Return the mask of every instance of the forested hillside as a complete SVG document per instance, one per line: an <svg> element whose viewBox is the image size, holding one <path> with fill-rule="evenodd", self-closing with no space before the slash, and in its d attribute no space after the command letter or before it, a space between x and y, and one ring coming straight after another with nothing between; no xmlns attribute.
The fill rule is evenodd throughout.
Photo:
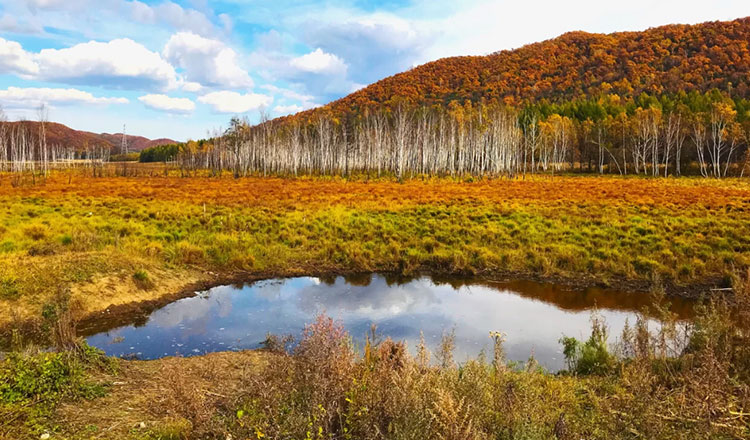
<svg viewBox="0 0 750 440"><path fill-rule="evenodd" d="M581 32L571 32L554 39L486 56L456 57L438 60L380 81L327 106L335 112L357 111L372 105L386 103L396 98L406 98L419 105L446 105L452 101L497 101L516 106L545 99L556 102L614 94L626 98L636 97L643 93L655 95L718 89L746 99L750 94L750 17L728 22L714 22L697 25L670 25L639 32L628 32L606 35Z"/></svg>
<svg viewBox="0 0 750 440"><path fill-rule="evenodd" d="M211 140L183 145L175 157L184 169L230 170L236 176L255 174L347 174L433 175L512 176L526 173L579 171L605 173L661 175L743 176L747 171L750 104L750 18L727 22L665 26L645 31L603 35L575 32L547 41L482 57L459 57L440 60L383 80L324 107L252 126L247 119L232 119L229 130Z"/></svg>

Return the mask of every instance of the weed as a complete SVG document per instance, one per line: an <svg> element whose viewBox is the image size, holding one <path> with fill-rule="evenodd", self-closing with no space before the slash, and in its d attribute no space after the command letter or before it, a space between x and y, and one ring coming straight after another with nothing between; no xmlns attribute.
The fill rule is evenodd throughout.
<svg viewBox="0 0 750 440"><path fill-rule="evenodd" d="M148 290L154 288L154 283L151 278L149 274L146 270L140 269L133 273L132 278L137 287L142 290Z"/></svg>
<svg viewBox="0 0 750 440"><path fill-rule="evenodd" d="M604 375L612 372L616 364L615 357L609 352L607 337L607 329L605 324L595 312L592 316L592 333L588 340L582 343L572 337L561 337L560 342L563 346L563 351L568 367L568 371L577 374L587 375L592 374Z"/></svg>
<svg viewBox="0 0 750 440"><path fill-rule="evenodd" d="M18 288L17 279L12 277L0 277L0 299L7 300L16 300L19 296L20 292Z"/></svg>

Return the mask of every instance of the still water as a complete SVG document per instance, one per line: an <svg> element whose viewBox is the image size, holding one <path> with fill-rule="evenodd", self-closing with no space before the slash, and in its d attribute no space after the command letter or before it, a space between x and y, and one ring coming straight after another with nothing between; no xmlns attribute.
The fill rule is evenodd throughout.
<svg viewBox="0 0 750 440"><path fill-rule="evenodd" d="M89 344L100 348L110 355L151 359L174 355L191 356L209 352L259 348L267 333L300 335L305 325L322 312L340 321L360 347L373 323L380 335L406 341L410 350L415 351L422 331L429 350L435 352L444 333L455 331L455 359L461 361L477 356L483 349L491 356L490 330L507 334L506 348L508 359L525 362L532 354L541 365L552 371L562 368L564 361L558 341L563 335L585 338L590 334L590 319L594 308L607 322L613 343L628 319L633 323L637 312L649 303L648 295L608 291L598 289L572 290L553 285L524 282L499 283L452 280L445 282L426 277L407 280L374 275L324 279L307 277L262 281L244 285L221 286L175 302L153 312L144 324L126 326L87 337ZM691 305L685 302L676 302L672 309L683 318L689 318Z"/></svg>

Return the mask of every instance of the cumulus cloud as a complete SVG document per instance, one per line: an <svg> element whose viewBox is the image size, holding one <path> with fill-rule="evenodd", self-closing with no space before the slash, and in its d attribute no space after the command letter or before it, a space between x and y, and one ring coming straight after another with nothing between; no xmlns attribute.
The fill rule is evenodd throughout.
<svg viewBox="0 0 750 440"><path fill-rule="evenodd" d="M185 9L178 4L170 1L169 0L152 7L157 18L170 24L176 29L187 30L200 34L206 34L214 30L214 25L205 14L194 9Z"/></svg>
<svg viewBox="0 0 750 440"><path fill-rule="evenodd" d="M347 70L347 66L339 57L325 52L318 47L316 50L307 54L294 58L290 60L290 66L303 72L331 75L345 75Z"/></svg>
<svg viewBox="0 0 750 440"><path fill-rule="evenodd" d="M321 106L315 101L315 97L311 95L302 93L289 89L280 87L270 84L265 84L260 87L265 90L284 101L273 108L273 112L275 116L282 116Z"/></svg>
<svg viewBox="0 0 750 440"><path fill-rule="evenodd" d="M280 105L273 108L273 111L276 115L281 116L293 114L300 112L304 109L301 105L292 104L290 105Z"/></svg>
<svg viewBox="0 0 750 440"><path fill-rule="evenodd" d="M200 83L194 82L186 81L182 83L181 88L183 91L196 93L200 91L204 88L203 87Z"/></svg>
<svg viewBox="0 0 750 440"><path fill-rule="evenodd" d="M334 54L328 53L320 49L295 57L286 54L277 50L266 50L262 49L252 53L249 58L250 62L259 74L268 81L285 80L292 85L305 91L307 95L315 95L311 99L327 101L347 93L351 90L353 83L347 76L348 68L344 60Z"/></svg>
<svg viewBox="0 0 750 440"><path fill-rule="evenodd" d="M39 68L32 58L32 55L23 50L22 46L18 42L10 41L0 38L0 73L8 73L29 76L38 73Z"/></svg>
<svg viewBox="0 0 750 440"><path fill-rule="evenodd" d="M25 51L19 43L0 38L0 74L9 73L18 75L25 79L29 79L121 89L166 90L175 88L179 80L175 69L158 54L129 39L118 39L107 42L90 41L61 49L43 49L37 54Z"/></svg>
<svg viewBox="0 0 750 440"><path fill-rule="evenodd" d="M195 104L192 100L185 98L176 98L161 94L148 94L138 98L145 106L152 109L169 113L187 114L192 112L195 108Z"/></svg>
<svg viewBox="0 0 750 440"><path fill-rule="evenodd" d="M313 95L301 93L290 89L280 87L270 84L265 84L260 87L270 92L281 96L287 99L302 102L304 107L307 104L311 104L315 98Z"/></svg>
<svg viewBox="0 0 750 440"><path fill-rule="evenodd" d="M6 108L17 109L34 109L44 104L49 106L62 105L91 104L99 105L118 104L127 104L129 101L125 98L117 97L113 98L107 97L96 97L90 93L76 89L30 88L9 87L5 90L0 90L0 100Z"/></svg>
<svg viewBox="0 0 750 440"><path fill-rule="evenodd" d="M163 90L174 89L177 85L177 76L174 68L157 53L150 51L143 46L130 39L117 39L106 43L94 41L78 44L69 48L59 49L44 49L34 57L39 66L38 79L74 84L97 85L113 88L134 89L156 89Z"/></svg>
<svg viewBox="0 0 750 440"><path fill-rule="evenodd" d="M268 107L273 101L272 97L265 95L252 93L242 94L236 92L226 91L219 91L206 94L198 98L198 101L211 106L215 112L233 114L244 113L257 110Z"/></svg>
<svg viewBox="0 0 750 440"><path fill-rule="evenodd" d="M185 77L189 81L199 83L203 85L227 88L253 88L253 82L248 73L239 66L236 52L220 41L203 37L191 32L180 32L172 36L167 43L163 51L164 57L175 65L183 69Z"/></svg>
<svg viewBox="0 0 750 440"><path fill-rule="evenodd" d="M312 47L318 47L326 52L335 54L346 62L349 67L349 78L356 82L368 84L407 69L420 59L422 52L434 41L437 31L391 14L380 13L353 17L343 20L326 22L310 21L302 25L304 41Z"/></svg>

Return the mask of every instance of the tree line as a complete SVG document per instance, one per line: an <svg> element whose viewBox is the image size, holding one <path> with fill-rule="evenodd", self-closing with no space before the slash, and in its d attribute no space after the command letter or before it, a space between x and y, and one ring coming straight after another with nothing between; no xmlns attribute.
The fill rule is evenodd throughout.
<svg viewBox="0 0 750 440"><path fill-rule="evenodd" d="M419 107L406 100L395 100L385 106L337 116L325 108L305 116L270 120L262 114L260 123L253 125L245 118L232 118L228 130L216 132L210 139L144 150L140 161L173 161L185 174L205 168L215 173L230 172L235 176L280 174L285 175L347 175L359 173L404 177L417 175L452 176L515 176L533 173L586 172L605 174L635 174L657 176L701 175L707 177L743 176L748 171L749 101L730 99L724 92L652 96L644 94L627 100L615 95L555 104L544 101L517 108L498 103L451 102L448 106Z"/></svg>
<svg viewBox="0 0 750 440"><path fill-rule="evenodd" d="M81 150L72 145L48 142L47 135L48 113L46 107L42 106L38 110L38 124L10 123L0 107L0 172L26 173L35 176L47 176L51 169L81 164L98 167L109 160L111 152L109 146L97 145L85 145Z"/></svg>

